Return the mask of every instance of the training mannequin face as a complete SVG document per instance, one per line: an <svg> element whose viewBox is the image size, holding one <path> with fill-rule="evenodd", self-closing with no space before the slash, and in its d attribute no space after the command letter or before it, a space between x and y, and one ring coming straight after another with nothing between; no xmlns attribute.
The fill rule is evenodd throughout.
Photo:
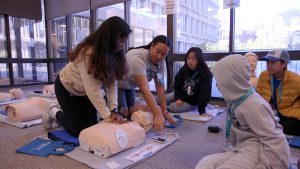
<svg viewBox="0 0 300 169"><path fill-rule="evenodd" d="M197 58L194 52L192 52L188 54L187 59L187 65L189 69L194 70L197 68Z"/></svg>
<svg viewBox="0 0 300 169"><path fill-rule="evenodd" d="M248 55L246 56L249 62L250 66L251 72L254 71L255 71L257 64L257 57L253 55Z"/></svg>
<svg viewBox="0 0 300 169"><path fill-rule="evenodd" d="M150 60L153 64L157 64L164 60L167 55L168 54L170 49L166 44L162 43L159 42L154 45L152 44L149 51L150 59Z"/></svg>

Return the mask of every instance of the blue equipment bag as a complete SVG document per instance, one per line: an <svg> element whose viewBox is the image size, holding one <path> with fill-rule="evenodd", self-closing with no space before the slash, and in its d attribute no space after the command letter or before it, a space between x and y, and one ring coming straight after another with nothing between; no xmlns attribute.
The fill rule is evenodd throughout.
<svg viewBox="0 0 300 169"><path fill-rule="evenodd" d="M69 134L65 129L60 129L62 130L56 130L48 132L48 138L52 139L50 140L63 141L70 143L68 144L73 144L75 146L79 146L79 141L78 137L75 137Z"/></svg>
<svg viewBox="0 0 300 169"><path fill-rule="evenodd" d="M293 136L292 138L288 138L287 140L289 144L291 147L300 148L300 137L298 136Z"/></svg>
<svg viewBox="0 0 300 169"><path fill-rule="evenodd" d="M16 150L17 153L22 153L39 156L42 157L47 157L47 156L52 154L55 155L62 155L71 151L74 149L74 146L70 145L63 141L59 141L47 140L39 138L37 138L35 139L26 145Z"/></svg>

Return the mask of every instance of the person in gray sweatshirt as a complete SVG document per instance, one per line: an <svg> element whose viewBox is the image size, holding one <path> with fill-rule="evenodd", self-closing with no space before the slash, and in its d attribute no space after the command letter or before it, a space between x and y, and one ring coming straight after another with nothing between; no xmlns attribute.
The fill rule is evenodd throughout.
<svg viewBox="0 0 300 169"><path fill-rule="evenodd" d="M207 156L201 159L199 163L197 164L196 169L279 169L288 169L290 165L290 149L281 127L276 120L271 107L251 86L250 81L250 65L246 58L238 54L234 54L226 57L217 62L213 69L213 75L214 75L219 89L229 106L228 111L226 127L226 144L223 153L215 154Z"/></svg>

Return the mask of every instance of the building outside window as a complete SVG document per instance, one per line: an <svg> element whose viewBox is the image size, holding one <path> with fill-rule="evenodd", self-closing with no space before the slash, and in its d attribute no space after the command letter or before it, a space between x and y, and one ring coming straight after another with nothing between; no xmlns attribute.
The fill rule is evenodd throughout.
<svg viewBox="0 0 300 169"><path fill-rule="evenodd" d="M71 27L72 31L71 48L74 49L78 43L80 43L86 37L90 34L90 11L85 11L83 12L77 13L72 15L72 25Z"/></svg>
<svg viewBox="0 0 300 169"><path fill-rule="evenodd" d="M55 18L50 21L50 33L51 31L50 38L50 47L51 45L50 52L50 57L53 58L66 58L67 56L67 43L66 24L66 17L58 17L60 18Z"/></svg>
<svg viewBox="0 0 300 169"><path fill-rule="evenodd" d="M5 27L4 19L3 15L0 15L0 58L7 58L6 46L6 42Z"/></svg>
<svg viewBox="0 0 300 169"><path fill-rule="evenodd" d="M256 0L242 0L240 6L241 7L236 8L235 35L235 42L234 46L236 51L251 51L270 50L276 48L281 48L289 50L300 50L300 0L290 0L289 3L283 3L279 0L266 0L262 1ZM288 69L295 72L300 73L300 62L297 60L292 60L288 65ZM266 63L258 61L257 74L258 76L262 71L266 70Z"/></svg>
<svg viewBox="0 0 300 169"><path fill-rule="evenodd" d="M45 25L44 21L37 21L29 19L13 17L10 16L9 19L10 30L11 48L12 58L25 59L25 58L32 59L36 59L47 58L46 45L45 29ZM21 84L41 82L47 82L48 80L47 63L14 63L13 66L14 78L15 84Z"/></svg>
<svg viewBox="0 0 300 169"><path fill-rule="evenodd" d="M230 9L223 9L223 0L176 0L176 9L173 17L176 18L173 38L174 44L173 49L174 55L184 54L191 47L200 47L207 54L216 54L229 52L229 40L230 24L234 25L234 42L232 50L235 52L257 52L266 51L276 48L283 48L291 51L296 50L297 53L300 49L300 11L299 0L290 0L289 3L283 3L279 0L266 0L262 1L254 0L244 0L240 2L240 7L234 9L235 19L230 23ZM34 20L9 16L0 15L0 58L5 59L0 65L0 85L15 85L10 83L9 74L13 72L15 84L37 83L42 82L48 82L48 65L43 60L35 61L31 63L10 63L9 59L42 59L53 58L50 61L50 74L58 75L59 70L67 63L67 49L73 48L85 38L90 32L90 22L93 22L90 17L90 11L85 7L83 12L69 13L65 16L59 15L51 17L47 21L47 25L49 29L47 33L45 28L44 1L42 0L42 10L43 16L41 21ZM128 2L130 5L129 24L134 32L130 35L128 47L136 47L148 44L156 36L162 34L167 35L167 18L165 6L165 0L132 0ZM112 16L118 16L124 19L124 3L116 4L96 9L96 23L92 24L97 27L106 19ZM300 73L300 60L293 60L287 65L290 70ZM266 69L265 62L258 62L257 75ZM5 21L8 17L10 38L7 40L5 28L6 28ZM174 73L182 66L183 62L175 62ZM8 57L7 46L11 47L11 58ZM216 61L207 61L208 64L211 68ZM46 48L46 35L49 37L48 48ZM54 81L51 77L49 81ZM3 78L6 83L2 83ZM9 71L13 68L12 72Z"/></svg>
<svg viewBox="0 0 300 169"><path fill-rule="evenodd" d="M118 16L124 19L124 3L118 3L120 4L109 5L111 6L102 7L97 9L97 29L98 27L102 22L110 17L114 16Z"/></svg>
<svg viewBox="0 0 300 169"><path fill-rule="evenodd" d="M181 1L177 0L176 16L177 18L176 40L175 53L184 53L191 47L200 47L204 51L208 52L227 51L229 50L229 38L228 40L229 33L229 10L223 9L223 1L219 0L209 0L187 1ZM222 32L228 32L225 36ZM227 38L223 37L226 36Z"/></svg>

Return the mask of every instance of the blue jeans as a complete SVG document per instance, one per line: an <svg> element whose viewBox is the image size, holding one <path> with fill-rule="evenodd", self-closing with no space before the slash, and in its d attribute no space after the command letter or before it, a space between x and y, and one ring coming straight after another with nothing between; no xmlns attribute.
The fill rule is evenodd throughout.
<svg viewBox="0 0 300 169"><path fill-rule="evenodd" d="M196 110L197 108L198 107L185 102L182 105L178 106L176 105L176 101L174 96L174 92L170 93L166 95L167 106L168 110L172 113L180 113Z"/></svg>
<svg viewBox="0 0 300 169"><path fill-rule="evenodd" d="M134 87L133 89L124 89L118 88L118 105L119 109L124 108L128 109L127 110L135 105L135 91Z"/></svg>

